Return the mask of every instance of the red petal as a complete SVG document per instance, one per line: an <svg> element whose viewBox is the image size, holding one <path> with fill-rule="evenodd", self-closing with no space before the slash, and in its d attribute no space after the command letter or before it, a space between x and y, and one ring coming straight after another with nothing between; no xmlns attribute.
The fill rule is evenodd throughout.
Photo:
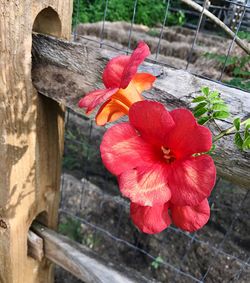
<svg viewBox="0 0 250 283"><path fill-rule="evenodd" d="M168 183L171 190L172 196L171 201L173 204L182 206L187 205L193 206L197 205L205 198L209 196L214 186L216 179L216 169L214 165L213 159L208 155L202 155L195 157L190 157L189 159L178 161L178 160L171 163L170 169L168 173Z"/></svg>
<svg viewBox="0 0 250 283"><path fill-rule="evenodd" d="M114 94L119 90L116 88L112 88L114 89L110 89L96 90L94 91L89 93L79 101L78 106L81 108L87 108L86 113L88 113L92 110L98 105L110 98L113 94Z"/></svg>
<svg viewBox="0 0 250 283"><path fill-rule="evenodd" d="M105 88L120 88L122 76L123 76L124 69L126 68L130 60L130 56L122 55L114 58L109 61L103 73L103 77L102 77L104 85L107 87Z"/></svg>
<svg viewBox="0 0 250 283"><path fill-rule="evenodd" d="M124 115L128 114L128 107L119 101L118 100L110 99L101 106L96 116L96 124L100 126L102 126L106 124L108 122L112 122L118 119Z"/></svg>
<svg viewBox="0 0 250 283"><path fill-rule="evenodd" d="M130 57L130 59L125 68L124 69L121 79L121 81L120 88L121 88L125 89L128 85L131 80L136 73L139 65L143 62L146 57L150 55L150 51L149 48L146 43L142 42L140 42L137 47L133 52Z"/></svg>
<svg viewBox="0 0 250 283"><path fill-rule="evenodd" d="M131 199L131 201L144 206L151 206L163 204L169 200L171 196L171 193L167 183L167 166L160 164L155 163L149 166L144 166L138 167L134 169L123 172L119 177L119 185L121 193L125 196Z"/></svg>
<svg viewBox="0 0 250 283"><path fill-rule="evenodd" d="M203 227L208 221L210 217L210 209L209 204L207 199L204 199L203 201L196 206L177 206L173 205L169 208L171 208L171 215L173 223L178 227L186 231L193 232Z"/></svg>
<svg viewBox="0 0 250 283"><path fill-rule="evenodd" d="M177 109L170 112L171 115L175 123L175 127L172 129L171 134L167 137L166 146L172 150L175 155L177 159L189 156L195 153L205 152L209 151L212 145L212 135L209 129L203 126L199 125L196 121L195 117L193 115L189 110L185 109Z"/></svg>
<svg viewBox="0 0 250 283"><path fill-rule="evenodd" d="M162 205L150 207L148 206L141 206L135 203L131 203L130 206L130 212L133 223L143 232L149 234L154 234L159 233L169 226L171 224L171 220L168 214L168 203L166 203Z"/></svg>
<svg viewBox="0 0 250 283"><path fill-rule="evenodd" d="M174 126L174 121L169 113L161 103L150 101L142 101L133 104L130 109L129 114L130 123L138 130L142 137L151 143L160 146L160 147L165 144L166 137L171 131Z"/></svg>
<svg viewBox="0 0 250 283"><path fill-rule="evenodd" d="M100 147L102 160L107 169L113 174L118 175L127 170L133 169L138 166L142 166L156 162L156 158L154 151L151 146L141 139L138 135L135 129L128 123L121 123L116 125L115 125L108 129L104 136Z"/></svg>

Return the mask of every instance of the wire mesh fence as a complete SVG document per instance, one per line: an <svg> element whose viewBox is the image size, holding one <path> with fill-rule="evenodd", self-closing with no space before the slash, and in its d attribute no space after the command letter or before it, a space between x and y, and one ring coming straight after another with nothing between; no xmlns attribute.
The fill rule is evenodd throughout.
<svg viewBox="0 0 250 283"><path fill-rule="evenodd" d="M160 234L155 236L143 235L131 224L129 217L129 205L127 201L121 198L115 180L104 168L100 159L98 149L104 129L96 127L90 120L86 121L73 113L68 112L64 166L64 174L62 178L62 202L60 211L61 215L61 231L91 248L107 260L119 265L123 264L140 271L147 276L149 282L154 278L160 282L247 282L249 273L249 213L250 194L245 190L219 179L210 200L211 210L211 217L209 223L201 230L193 234L184 232L172 226Z"/></svg>
<svg viewBox="0 0 250 283"><path fill-rule="evenodd" d="M248 191L231 184L219 178L215 188L210 198L211 216L209 223L202 229L194 233L184 232L172 226L160 234L152 236L141 234L132 224L129 217L129 203L120 196L116 180L103 166L100 158L99 147L105 129L94 124L92 120L78 115L68 109L66 120L65 147L62 182L62 193L60 211L60 231L97 252L102 257L116 265L121 265L136 269L150 282L249 282L250 270L250 215L249 211L250 195ZM165 3L161 25L151 29L140 26L136 23L139 0L134 0L132 10L130 23L114 24L106 21L109 11L109 1L105 0L102 4L103 10L101 23L79 25L81 0L75 2L76 12L74 34L74 40L99 48L105 48L129 54L141 38L150 46L152 54L149 60L155 63L183 69L201 76L224 83L234 79L231 65L232 57L246 56L234 42L241 29L250 8L246 2L218 1L231 11L235 6L243 8L241 15L235 19L235 36L230 39L223 34L218 35L212 32L208 22L204 15L204 8L214 10L213 5L206 6L207 1L196 1L204 7L196 22L196 31L182 27L170 27L166 26L170 11L174 11L174 1L157 1ZM203 54L211 51L215 53L220 51L220 62L214 62ZM231 84L248 90L248 78L240 84Z"/></svg>

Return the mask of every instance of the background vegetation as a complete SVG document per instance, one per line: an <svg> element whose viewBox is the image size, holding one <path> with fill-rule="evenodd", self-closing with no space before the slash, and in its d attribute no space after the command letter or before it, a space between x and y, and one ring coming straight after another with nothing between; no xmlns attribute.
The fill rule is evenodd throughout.
<svg viewBox="0 0 250 283"><path fill-rule="evenodd" d="M150 27L155 26L162 23L164 19L166 8L166 0L139 0L137 6L137 10L135 20L135 24L142 24L146 25ZM79 0L75 0L74 3L73 24L75 25L78 22L86 23L87 22L91 23L101 21L103 18L105 7L106 1L102 0ZM108 8L106 16L106 21L123 21L130 22L132 18L134 6L134 0L109 0L108 4ZM174 13L169 13L167 21L167 25L183 25L185 21L185 15L181 12ZM177 6L179 1L176 1Z"/></svg>

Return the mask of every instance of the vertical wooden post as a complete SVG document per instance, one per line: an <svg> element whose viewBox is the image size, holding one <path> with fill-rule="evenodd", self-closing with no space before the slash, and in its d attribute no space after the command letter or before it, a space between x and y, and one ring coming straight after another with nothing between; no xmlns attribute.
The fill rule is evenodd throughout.
<svg viewBox="0 0 250 283"><path fill-rule="evenodd" d="M59 197L60 171L63 146L64 122L64 109L54 102L39 96L32 86L31 73L31 64L32 30L64 38L69 39L71 31L72 0L0 0L0 283L51 283L53 279L53 269L51 263L45 260L40 263L27 255L27 233L32 222L38 215L42 213L44 224L51 228L56 228Z"/></svg>

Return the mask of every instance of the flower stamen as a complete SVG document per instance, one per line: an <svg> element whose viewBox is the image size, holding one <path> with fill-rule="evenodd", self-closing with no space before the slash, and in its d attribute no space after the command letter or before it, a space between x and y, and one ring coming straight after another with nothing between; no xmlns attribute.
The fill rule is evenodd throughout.
<svg viewBox="0 0 250 283"><path fill-rule="evenodd" d="M165 148L164 146L161 146L161 149L163 153L163 157L167 163L172 163L176 158L169 148Z"/></svg>

